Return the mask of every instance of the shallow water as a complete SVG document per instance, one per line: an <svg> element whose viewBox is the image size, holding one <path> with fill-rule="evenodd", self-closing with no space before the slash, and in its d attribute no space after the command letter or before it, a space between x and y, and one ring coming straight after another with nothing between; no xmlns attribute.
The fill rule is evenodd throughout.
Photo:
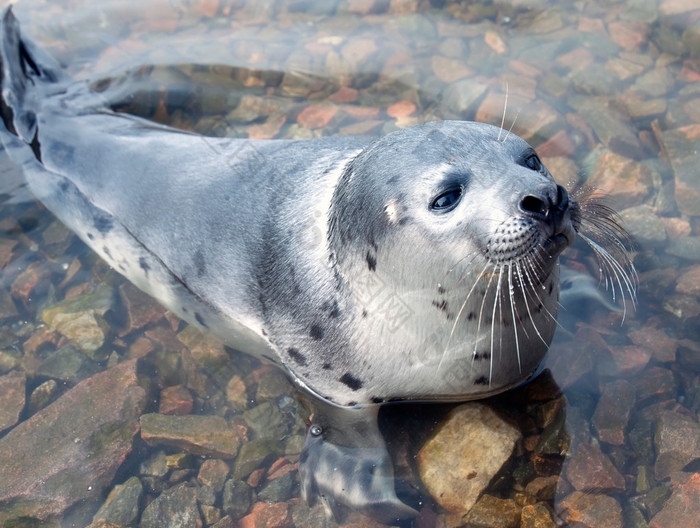
<svg viewBox="0 0 700 528"><path fill-rule="evenodd" d="M93 80L121 109L205 134L261 138L383 133L431 119L459 119L503 123L534 145L557 180L570 186L587 181L606 191L636 241L635 263L640 277L636 307L627 296L625 311L612 310L595 301L578 302L560 315L561 324L541 378L534 383L490 402L519 425L524 437L512 461L484 492L518 506L542 504L557 523L590 526L697 526L698 470L700 455L700 336L697 331L700 314L700 175L700 9L680 0L590 3L530 1L483 3L354 0L343 2L143 1L137 9L120 2L61 1L16 3L15 12L25 32L60 60L76 78ZM296 526L334 525L299 502L295 470L285 481L274 472L296 463L303 438L305 413L282 374L198 335L139 295L26 194L4 153L0 157L0 373L25 372L28 400L18 416L21 422L43 407L41 393L53 401L79 381L124 360L143 356L153 396L148 413L170 404L181 412L220 416L244 431L247 440L268 440L269 451L252 472L238 475L263 503L285 504ZM180 482L196 483L203 458L178 459L179 448L138 440L112 482L114 486L139 475L145 489L141 507ZM72 342L46 325L46 310L64 299L104 293L115 297L99 315L98 347ZM401 471L413 483L410 459L444 409L430 406L386 413ZM199 499L205 526L227 512L238 519L251 513L255 497L234 509L214 486L212 498ZM112 486L98 496L82 497L56 525L87 526ZM564 265L598 278L598 265L583 244L566 251ZM463 522L426 499L418 526L459 526ZM539 496L534 490L536 479L549 484ZM234 472L238 462L222 457Z"/></svg>

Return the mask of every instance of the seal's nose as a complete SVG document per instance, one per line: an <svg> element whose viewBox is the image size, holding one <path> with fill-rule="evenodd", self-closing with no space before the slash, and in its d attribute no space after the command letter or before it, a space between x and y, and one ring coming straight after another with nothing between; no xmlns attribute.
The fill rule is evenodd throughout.
<svg viewBox="0 0 700 528"><path fill-rule="evenodd" d="M556 188L557 192L555 197L550 196L544 192L542 196L528 195L522 198L519 204L519 208L521 212L529 216L543 220L547 220L554 210L563 211L567 209L569 202L567 191L561 186L557 184Z"/></svg>

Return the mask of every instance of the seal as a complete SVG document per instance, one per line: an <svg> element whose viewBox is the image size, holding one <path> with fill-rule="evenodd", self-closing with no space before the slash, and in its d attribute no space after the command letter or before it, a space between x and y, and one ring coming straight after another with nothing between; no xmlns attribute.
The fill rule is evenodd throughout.
<svg viewBox="0 0 700 528"><path fill-rule="evenodd" d="M314 397L317 407L300 462L302 492L310 503L320 498L333 514L348 506L383 520L411 517L415 511L396 497L391 463L376 422L377 404L399 400L464 400L488 396L521 384L536 373L555 331L559 287L558 256L582 228L584 208L556 183L533 149L520 138L488 124L454 121L430 122L376 138L358 137L263 141L201 137L110 110L108 96L68 78L53 61L23 37L9 7L3 14L1 43L3 144L23 170L29 186L38 199L118 272L185 320L239 350L268 359L283 367L297 385ZM628 280L617 261L601 248L621 287Z"/></svg>

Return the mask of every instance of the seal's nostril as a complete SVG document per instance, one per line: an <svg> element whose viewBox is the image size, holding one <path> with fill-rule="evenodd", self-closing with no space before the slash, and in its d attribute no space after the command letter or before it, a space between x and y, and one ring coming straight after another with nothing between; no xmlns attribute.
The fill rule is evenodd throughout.
<svg viewBox="0 0 700 528"><path fill-rule="evenodd" d="M561 210L565 209L568 205L569 200L568 198L568 194L565 188L560 185L557 185L557 205Z"/></svg>
<svg viewBox="0 0 700 528"><path fill-rule="evenodd" d="M549 208L546 202L532 195L528 195L521 200L520 204L520 208L522 212L536 215L541 216L547 216L549 212Z"/></svg>

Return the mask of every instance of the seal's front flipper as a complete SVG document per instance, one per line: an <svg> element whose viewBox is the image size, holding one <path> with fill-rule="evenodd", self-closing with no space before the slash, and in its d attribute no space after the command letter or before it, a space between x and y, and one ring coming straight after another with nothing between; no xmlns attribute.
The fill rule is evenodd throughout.
<svg viewBox="0 0 700 528"><path fill-rule="evenodd" d="M356 408L333 407L325 404L315 404L316 410L314 419L308 430L299 465L302 495L312 507L318 499L322 501L328 513L338 520L342 519L346 509L356 510L377 520L389 523L417 516L418 512L398 499L395 491L393 466L383 438L378 428L377 417L378 407Z"/></svg>

